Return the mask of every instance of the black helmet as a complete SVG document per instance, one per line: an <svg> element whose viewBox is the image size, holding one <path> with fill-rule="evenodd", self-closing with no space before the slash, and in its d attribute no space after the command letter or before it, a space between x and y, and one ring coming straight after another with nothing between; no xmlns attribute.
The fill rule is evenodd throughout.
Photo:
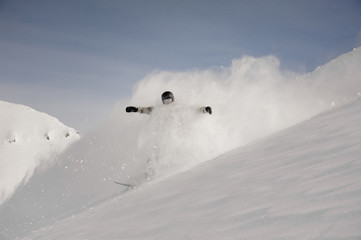
<svg viewBox="0 0 361 240"><path fill-rule="evenodd" d="M163 104L168 104L174 102L174 96L172 92L168 91L167 91L163 93L161 97L162 99Z"/></svg>

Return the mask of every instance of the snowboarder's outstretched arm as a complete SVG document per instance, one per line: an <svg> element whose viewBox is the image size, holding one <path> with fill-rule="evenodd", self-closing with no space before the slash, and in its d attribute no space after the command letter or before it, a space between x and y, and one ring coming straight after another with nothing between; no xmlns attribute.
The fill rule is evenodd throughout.
<svg viewBox="0 0 361 240"><path fill-rule="evenodd" d="M150 114L152 112L153 108L154 107L139 107L130 106L126 107L126 112L138 112L142 114Z"/></svg>
<svg viewBox="0 0 361 240"><path fill-rule="evenodd" d="M130 106L126 107L126 112L130 113L131 112L137 112L143 114L150 114L152 112L153 108L154 107L139 107ZM204 113L212 114L212 108L209 106L205 106L207 107L201 107L199 110Z"/></svg>
<svg viewBox="0 0 361 240"><path fill-rule="evenodd" d="M200 110L201 112L206 113L212 114L212 110L210 106L205 106L207 107L201 107Z"/></svg>

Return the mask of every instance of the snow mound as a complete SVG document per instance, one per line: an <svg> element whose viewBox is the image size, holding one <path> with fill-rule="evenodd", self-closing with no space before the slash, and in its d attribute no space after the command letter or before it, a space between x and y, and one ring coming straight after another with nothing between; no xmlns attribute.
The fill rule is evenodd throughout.
<svg viewBox="0 0 361 240"><path fill-rule="evenodd" d="M40 166L45 166L52 163L56 156L67 148L71 144L79 139L79 133L73 129L65 126L56 119L44 113L40 113L28 107L0 101L0 110L1 114L0 123L0 205L5 201L10 198L20 184L24 184L29 180L36 168Z"/></svg>

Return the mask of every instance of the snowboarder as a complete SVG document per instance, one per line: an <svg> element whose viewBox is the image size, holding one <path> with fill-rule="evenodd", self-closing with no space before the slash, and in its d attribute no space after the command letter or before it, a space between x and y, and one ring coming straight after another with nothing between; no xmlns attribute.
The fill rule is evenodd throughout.
<svg viewBox="0 0 361 240"><path fill-rule="evenodd" d="M152 111L154 107L139 107L129 106L127 107L126 108L126 112L138 112L142 114L150 114ZM169 91L165 91L161 96L161 97L163 104L171 104L173 103L175 99L173 93ZM205 106L207 107L202 107L201 106L200 111L204 113L212 114L212 110L210 106Z"/></svg>

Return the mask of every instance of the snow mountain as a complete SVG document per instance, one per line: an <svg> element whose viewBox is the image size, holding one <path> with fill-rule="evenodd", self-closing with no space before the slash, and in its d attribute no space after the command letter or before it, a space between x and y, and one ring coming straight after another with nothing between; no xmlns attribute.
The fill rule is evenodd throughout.
<svg viewBox="0 0 361 240"><path fill-rule="evenodd" d="M51 165L53 160L70 145L78 140L80 136L78 132L73 129L66 126L61 123L56 119L44 113L39 112L26 106L0 101L0 110L1 112L0 125L0 205L5 201L10 198L20 184L25 184L32 176L34 172L39 166L46 165Z"/></svg>
<svg viewBox="0 0 361 240"><path fill-rule="evenodd" d="M145 185L97 205L81 213L35 231L24 239L176 239L356 239L361 238L361 102L361 100L322 114L302 123L244 147L236 149L216 158L198 165L190 170Z"/></svg>
<svg viewBox="0 0 361 240"><path fill-rule="evenodd" d="M38 136L39 144L32 148L36 153L45 152L40 156L35 156L29 167L12 169L23 184L13 185L18 188L0 207L0 239L246 239L360 239L360 179L361 123L360 80L361 48L358 48L305 75L281 71L279 61L271 56L256 58L248 56L233 60L231 66L201 71L177 72L155 71L137 84L132 98L118 103L104 125L79 139L77 131L59 130L54 136L42 122L30 136ZM73 139L71 147L55 148L57 153L42 151L55 135L60 139ZM124 108L128 105L157 107L152 115L126 114ZM176 102L172 107L159 105L161 92L171 89L175 96ZM9 121L5 121L3 129L6 146L12 145ZM196 110L205 105L212 105L213 115L201 114ZM150 165L155 174L150 182L143 175ZM114 181L135 184L136 188L128 191L126 187L115 184ZM12 175L7 175L3 189L11 185ZM8 159L16 155L6 155Z"/></svg>

